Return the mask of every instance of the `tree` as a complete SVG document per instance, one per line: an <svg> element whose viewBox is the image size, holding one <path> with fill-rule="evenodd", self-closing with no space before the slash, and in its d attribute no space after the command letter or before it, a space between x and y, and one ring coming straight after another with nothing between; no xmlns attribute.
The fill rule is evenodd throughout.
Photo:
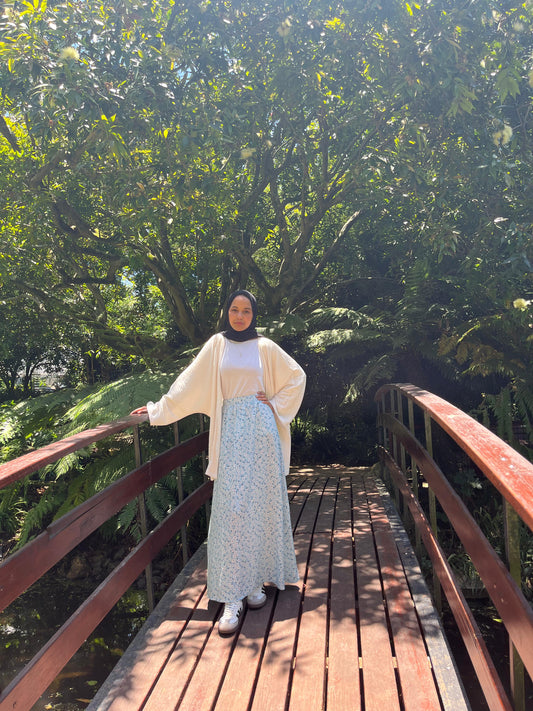
<svg viewBox="0 0 533 711"><path fill-rule="evenodd" d="M8 400L15 396L20 382L22 397L27 397L33 391L33 377L36 369L43 368L52 373L66 364L68 355L73 349L64 345L58 328L41 318L34 305L19 297L15 300L0 300L0 379L4 385Z"/></svg>
<svg viewBox="0 0 533 711"><path fill-rule="evenodd" d="M416 229L404 231L404 239L416 238L423 248L446 254L455 250L457 199L471 175L471 151L488 154L488 117L504 126L504 110L496 117L496 99L515 97L525 49L513 49L510 23L532 19L525 9L502 12L498 23L491 18L499 3L485 2L457 9L437 0L424 8L395 1L385 8L369 2L362 8L301 0L289 4L219 3L109 3L93 0L84 4L8 4L0 43L4 148L1 160L11 166L9 188L3 198L3 215L9 216L10 234L3 233L8 252L18 254L20 270L10 268L7 278L26 291L52 319L57 312L87 324L102 341L128 352L163 358L185 341L201 342L213 326L226 293L236 285L252 282L272 316L301 309L320 293L330 264L355 243L364 249L367 232L387 211L397 212L407 189ZM142 309L148 300L167 323L155 337L149 328L112 312L117 301L128 300ZM47 268L44 282L29 265L32 259ZM457 178L450 172L460 165L465 174Z"/></svg>
<svg viewBox="0 0 533 711"><path fill-rule="evenodd" d="M408 378L422 384L440 382L441 393L474 372L456 347L469 329L506 313L514 299L531 296L531 98L532 8L524 3L512 8L497 0L461 4L435 0L425 3L324 3L312 0L279 3L223 2L90 2L9 5L0 39L1 112L5 123L0 124L2 281L32 298L43 317L83 324L95 349L101 344L152 363L175 357L177 349L202 342L217 324L226 294L238 285L258 290L269 323L282 333L299 334L302 343L335 366L339 388L335 402L369 391L384 378ZM516 373L484 375L492 392L522 376ZM512 363L509 334L501 336L497 351ZM476 328L477 336L489 339L489 328Z"/></svg>

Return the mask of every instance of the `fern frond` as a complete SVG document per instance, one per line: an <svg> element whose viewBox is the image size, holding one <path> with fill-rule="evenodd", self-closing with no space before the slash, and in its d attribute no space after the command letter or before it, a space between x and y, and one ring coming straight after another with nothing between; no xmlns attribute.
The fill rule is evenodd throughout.
<svg viewBox="0 0 533 711"><path fill-rule="evenodd" d="M314 310L309 317L308 323L310 330L325 330L332 327L343 328L347 328L352 326L356 320L358 312L351 309L338 307L329 307Z"/></svg>
<svg viewBox="0 0 533 711"><path fill-rule="evenodd" d="M311 313L308 322L309 330L327 330L333 328L344 329L350 329L361 328L365 326L371 326L376 327L379 322L378 320L361 311L339 307L330 307L317 309Z"/></svg>
<svg viewBox="0 0 533 711"><path fill-rule="evenodd" d="M116 518L116 533L123 533L121 534L130 533L138 541L141 537L141 533L138 521L138 504L137 500L133 500L126 505L118 515Z"/></svg>
<svg viewBox="0 0 533 711"><path fill-rule="evenodd" d="M393 380L397 367L396 360L391 356L387 354L383 354L379 358L369 360L358 372L355 378L350 385L345 398L345 402L352 402L371 389L379 382L389 380Z"/></svg>
<svg viewBox="0 0 533 711"><path fill-rule="evenodd" d="M47 466L43 471L43 472L47 480L52 478L56 481L61 478L66 476L71 471L77 467L83 457L87 457L88 453L88 448L70 453L56 462Z"/></svg>
<svg viewBox="0 0 533 711"><path fill-rule="evenodd" d="M158 485L155 485L145 492L145 499L147 508L154 520L158 523L164 519L172 509L176 503L170 492L166 489Z"/></svg>
<svg viewBox="0 0 533 711"><path fill-rule="evenodd" d="M62 502L65 493L63 489L48 489L41 497L38 503L29 510L21 527L19 539L16 545L16 549L22 547L32 536L35 531L40 531L47 525L47 520L54 511L58 509Z"/></svg>
<svg viewBox="0 0 533 711"><path fill-rule="evenodd" d="M364 344L384 338L384 334L380 331L367 328L362 330L344 329L332 329L315 333L308 337L307 344L309 348L318 352L324 352L327 348L357 344Z"/></svg>
<svg viewBox="0 0 533 711"><path fill-rule="evenodd" d="M9 413L0 419L0 446L5 444L16 437L22 434L19 420L14 417L11 413Z"/></svg>
<svg viewBox="0 0 533 711"><path fill-rule="evenodd" d="M132 375L102 386L79 401L64 414L63 420L65 424L64 436L125 416L134 408L150 400L157 400L168 389L178 373L160 373L146 372L139 374Z"/></svg>
<svg viewBox="0 0 533 711"><path fill-rule="evenodd" d="M283 319L271 320L261 328L258 328L258 332L274 340L288 336L295 336L305 332L308 330L308 322L304 319L297 315L288 313Z"/></svg>

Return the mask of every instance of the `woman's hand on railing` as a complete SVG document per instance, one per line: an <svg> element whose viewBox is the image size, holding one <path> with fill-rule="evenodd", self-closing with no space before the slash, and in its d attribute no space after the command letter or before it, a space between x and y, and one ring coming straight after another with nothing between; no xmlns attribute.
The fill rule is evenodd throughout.
<svg viewBox="0 0 533 711"><path fill-rule="evenodd" d="M131 411L130 415L142 415L147 416L148 414L147 406L145 405L146 406L139 407Z"/></svg>

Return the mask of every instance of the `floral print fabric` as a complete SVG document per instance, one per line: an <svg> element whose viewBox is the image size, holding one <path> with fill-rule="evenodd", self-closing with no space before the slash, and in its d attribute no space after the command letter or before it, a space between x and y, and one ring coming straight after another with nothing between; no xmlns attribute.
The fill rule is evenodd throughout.
<svg viewBox="0 0 533 711"><path fill-rule="evenodd" d="M229 602L242 599L265 582L270 582L283 590L286 583L296 583L299 578L295 556L281 445L273 413L267 405L258 401L255 395L224 400L222 415L221 447L217 478L214 483L213 500L208 539L208 598L222 602Z"/></svg>

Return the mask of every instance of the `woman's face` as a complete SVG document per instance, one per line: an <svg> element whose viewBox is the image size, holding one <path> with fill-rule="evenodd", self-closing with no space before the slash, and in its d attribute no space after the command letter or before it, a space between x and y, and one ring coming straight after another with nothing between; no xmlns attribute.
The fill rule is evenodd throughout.
<svg viewBox="0 0 533 711"><path fill-rule="evenodd" d="M253 318L253 312L251 303L249 299L242 295L238 295L232 302L229 310L228 317L230 326L236 331L245 331L250 325Z"/></svg>

